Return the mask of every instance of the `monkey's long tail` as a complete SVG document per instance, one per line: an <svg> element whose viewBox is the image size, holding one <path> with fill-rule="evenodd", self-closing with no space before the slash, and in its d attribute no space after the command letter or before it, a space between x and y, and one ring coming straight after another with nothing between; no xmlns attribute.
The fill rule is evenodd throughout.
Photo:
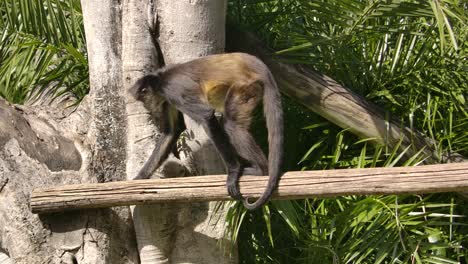
<svg viewBox="0 0 468 264"><path fill-rule="evenodd" d="M268 71L267 76L267 83L264 84L264 95L263 99L264 105L264 112L266 119L266 123L268 130L269 153L268 158L269 166L268 164L269 178L267 186L262 196L253 203L249 203L248 199L244 199L243 203L246 208L250 210L256 209L264 205L269 199L278 184L279 179L282 173L281 169L283 160L283 113L281 103L281 98L279 90L271 72Z"/></svg>

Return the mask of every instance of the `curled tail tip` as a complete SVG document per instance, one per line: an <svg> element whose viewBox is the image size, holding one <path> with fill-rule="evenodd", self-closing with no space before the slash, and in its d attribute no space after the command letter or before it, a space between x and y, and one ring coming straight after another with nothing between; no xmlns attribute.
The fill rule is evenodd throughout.
<svg viewBox="0 0 468 264"><path fill-rule="evenodd" d="M250 203L248 202L248 198L244 198L242 202L243 202L243 206L247 209L251 211L258 209L260 206L255 205L255 203Z"/></svg>
<svg viewBox="0 0 468 264"><path fill-rule="evenodd" d="M266 204L267 200L264 201L260 198L254 202L253 203L249 203L249 198L244 198L242 201L245 208L251 211L261 208L262 206Z"/></svg>

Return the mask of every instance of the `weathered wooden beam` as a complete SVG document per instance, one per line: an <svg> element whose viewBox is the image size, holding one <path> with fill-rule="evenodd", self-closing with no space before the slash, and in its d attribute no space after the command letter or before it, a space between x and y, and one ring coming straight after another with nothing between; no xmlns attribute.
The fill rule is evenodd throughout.
<svg viewBox="0 0 468 264"><path fill-rule="evenodd" d="M282 176L278 190L273 194L273 199L296 199L312 197L323 197L343 195L391 194L414 193L430 193L468 190L468 162L447 164L409 167L351 169L287 172ZM30 206L33 213L41 213L74 209L107 207L162 202L193 202L223 200L229 200L225 185L226 175L221 175L127 181L90 184L82 184L70 185L34 190L31 196ZM240 189L242 194L248 197L259 197L262 193L267 182L267 177L257 176L242 176L240 184Z"/></svg>

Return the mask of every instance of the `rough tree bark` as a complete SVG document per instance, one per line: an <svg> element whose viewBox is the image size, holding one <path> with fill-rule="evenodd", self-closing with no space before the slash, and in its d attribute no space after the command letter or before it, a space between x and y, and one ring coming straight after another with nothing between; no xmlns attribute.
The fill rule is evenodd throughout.
<svg viewBox="0 0 468 264"><path fill-rule="evenodd" d="M30 109L26 107L15 107L0 100L0 160L0 250L8 255L14 263L39 263L44 262L59 263L64 259L64 255L73 254L79 259L81 249L89 248L99 249L88 240L91 233L86 227L86 223L90 220L89 216L79 217L79 212L73 213L74 219L70 219L68 215L58 214L40 217L29 213L28 202L29 193L36 187L43 186L50 186L66 182L73 183L87 181L87 173L82 168L91 154L85 142L70 140L82 133L86 134L87 130L80 129L72 131L65 128L73 123L87 127L87 123L77 116L89 116L88 112L79 109L70 115L43 108ZM82 159L78 151L79 147L86 154ZM73 125L69 128L77 128ZM64 154L69 153L68 158Z"/></svg>
<svg viewBox="0 0 468 264"><path fill-rule="evenodd" d="M85 99L79 108L27 107L11 106L2 101L0 105L0 183L0 252L6 253L14 263L75 263L135 263L129 260L132 256L136 257L136 250L132 250L131 243L134 239L131 222L124 218L115 209L91 210L41 215L32 214L28 208L30 191L35 188L98 181L90 172L96 138L89 128L92 124L89 99Z"/></svg>
<svg viewBox="0 0 468 264"><path fill-rule="evenodd" d="M0 251L16 263L137 263L138 259L132 222L127 208L113 208L41 215L32 215L28 207L29 194L33 188L66 184L107 181L125 178L125 118L123 100L117 96L121 91L120 66L120 35L119 6L114 5L112 1L83 1L84 18L86 25L90 67L91 94L75 109L62 106L26 107L12 106L0 101Z"/></svg>
<svg viewBox="0 0 468 264"><path fill-rule="evenodd" d="M93 155L91 159L90 174L100 182L122 180L126 179L126 132L127 127L122 76L121 39L122 35L121 7L120 2L110 0L92 1L82 0L82 5L84 26L87 42L87 49L90 79L91 118L93 122L91 126L91 135L93 147ZM134 263L138 261L138 255L135 251L134 231L131 216L128 208L110 208L111 221L104 227L110 231L114 231L113 236L109 238L109 248L113 253L107 261L111 263Z"/></svg>

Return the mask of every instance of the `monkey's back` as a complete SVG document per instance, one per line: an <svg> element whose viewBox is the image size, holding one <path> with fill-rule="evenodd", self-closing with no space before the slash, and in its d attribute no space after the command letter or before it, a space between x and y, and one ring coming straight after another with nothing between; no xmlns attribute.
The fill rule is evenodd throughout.
<svg viewBox="0 0 468 264"><path fill-rule="evenodd" d="M224 112L224 102L227 94L231 89L234 94L241 88L244 95L247 89L251 90L254 89L257 91L248 91L257 94L261 93L261 87L253 84L257 82L262 74L263 67L263 63L253 56L243 53L228 53L224 54L211 55L190 61L181 65L185 71L189 72L192 78L197 81L201 90L202 99L208 104L214 108L219 112Z"/></svg>

